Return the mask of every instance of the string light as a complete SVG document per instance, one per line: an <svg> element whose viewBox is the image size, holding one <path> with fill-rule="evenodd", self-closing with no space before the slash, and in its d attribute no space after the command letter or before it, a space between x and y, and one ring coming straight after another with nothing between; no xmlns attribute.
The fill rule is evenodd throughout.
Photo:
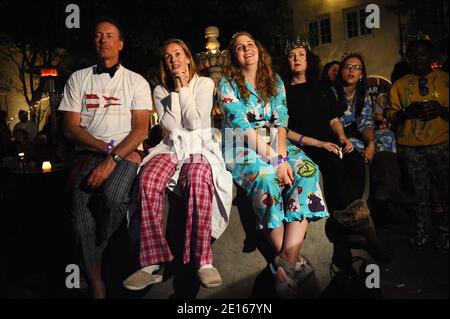
<svg viewBox="0 0 450 319"><path fill-rule="evenodd" d="M41 99L33 106L29 107L30 110L32 110L38 107L41 102L45 101L50 99L50 97L46 97ZM10 123L17 118L18 118L18 115L14 115L16 116L10 118L8 122L8 124Z"/></svg>

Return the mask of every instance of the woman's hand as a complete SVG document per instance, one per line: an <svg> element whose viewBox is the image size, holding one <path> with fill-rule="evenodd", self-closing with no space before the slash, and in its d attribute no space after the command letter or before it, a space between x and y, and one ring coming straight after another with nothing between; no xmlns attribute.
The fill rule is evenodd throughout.
<svg viewBox="0 0 450 319"><path fill-rule="evenodd" d="M369 143L366 148L365 148L363 152L363 156L365 160L366 163L370 163L372 161L375 154L375 143L373 142L369 142Z"/></svg>
<svg viewBox="0 0 450 319"><path fill-rule="evenodd" d="M189 70L182 70L181 67L173 70L172 75L174 79L175 85L175 91L177 92L183 87L187 87L188 85Z"/></svg>
<svg viewBox="0 0 450 319"><path fill-rule="evenodd" d="M353 143L345 136L346 137L342 137L339 139L339 143L342 145L343 149L343 153L349 153L353 151L354 149Z"/></svg>
<svg viewBox="0 0 450 319"><path fill-rule="evenodd" d="M339 146L333 143L329 142L320 141L318 145L319 148L322 148L331 152L336 153L334 154L339 155Z"/></svg>
<svg viewBox="0 0 450 319"><path fill-rule="evenodd" d="M292 183L294 179L291 167L288 162L284 162L280 164L279 164L276 169L276 176L281 180L284 185L288 185L290 188L292 185Z"/></svg>

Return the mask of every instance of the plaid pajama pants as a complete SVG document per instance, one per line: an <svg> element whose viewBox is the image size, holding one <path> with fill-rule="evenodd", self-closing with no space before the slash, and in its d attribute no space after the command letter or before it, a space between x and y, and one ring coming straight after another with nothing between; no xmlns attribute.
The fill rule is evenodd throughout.
<svg viewBox="0 0 450 319"><path fill-rule="evenodd" d="M187 215L186 222L183 262L187 264L190 260L191 248L191 241L196 261L199 265L212 264L212 255L210 242L211 238L211 226L212 202L214 191L211 168L207 160L201 154L191 155L190 161L185 162L182 167L178 181L178 187L181 187ZM165 237L163 226L163 205L165 190L170 179L176 170L178 162L174 156L169 154L159 154L149 161L142 171L140 178L141 219L140 238L140 262L142 267L170 261L174 258L170 250Z"/></svg>
<svg viewBox="0 0 450 319"><path fill-rule="evenodd" d="M93 155L84 162L83 166L74 179L73 184L69 185L70 189L71 203L69 208L69 212L74 232L76 248L80 253L84 266L88 267L100 261L103 251L106 246L107 242L112 235L119 227L125 216L130 198L130 190L138 169L138 165L129 161L124 160L119 163L106 181L97 190L89 190L84 187L88 177L94 168L104 160L103 155Z"/></svg>

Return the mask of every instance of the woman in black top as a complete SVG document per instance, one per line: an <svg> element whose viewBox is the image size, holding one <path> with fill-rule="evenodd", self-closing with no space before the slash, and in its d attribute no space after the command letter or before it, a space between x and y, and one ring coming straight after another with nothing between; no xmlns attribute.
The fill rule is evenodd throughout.
<svg viewBox="0 0 450 319"><path fill-rule="evenodd" d="M288 137L290 141L299 145L314 162L318 164L323 176L325 197L330 212L344 209L362 197L365 179L364 172L364 161L353 149L352 143L346 136L339 118L342 114L340 114L335 97L328 84L318 81L318 73L311 70L318 70L319 58L310 51L309 45L305 42L296 41L289 44L286 50L287 58L287 69L285 81L288 108L289 112L289 130ZM361 201L357 201L357 206L367 211L367 205Z"/></svg>

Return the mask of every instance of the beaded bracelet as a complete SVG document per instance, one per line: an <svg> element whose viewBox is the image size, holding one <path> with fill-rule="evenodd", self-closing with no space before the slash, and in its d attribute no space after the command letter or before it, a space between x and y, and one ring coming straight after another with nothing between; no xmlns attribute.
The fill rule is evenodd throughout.
<svg viewBox="0 0 450 319"><path fill-rule="evenodd" d="M108 144L104 151L105 155L109 155L109 154L111 151L114 145L115 141L112 139Z"/></svg>
<svg viewBox="0 0 450 319"><path fill-rule="evenodd" d="M275 167L276 167L281 164L288 161L289 159L289 155L288 153L285 157L281 157L281 155L278 157L277 162L272 165Z"/></svg>
<svg viewBox="0 0 450 319"><path fill-rule="evenodd" d="M289 155L285 155L287 156L278 159L277 164L278 165L282 164L283 163L288 161L289 159Z"/></svg>

